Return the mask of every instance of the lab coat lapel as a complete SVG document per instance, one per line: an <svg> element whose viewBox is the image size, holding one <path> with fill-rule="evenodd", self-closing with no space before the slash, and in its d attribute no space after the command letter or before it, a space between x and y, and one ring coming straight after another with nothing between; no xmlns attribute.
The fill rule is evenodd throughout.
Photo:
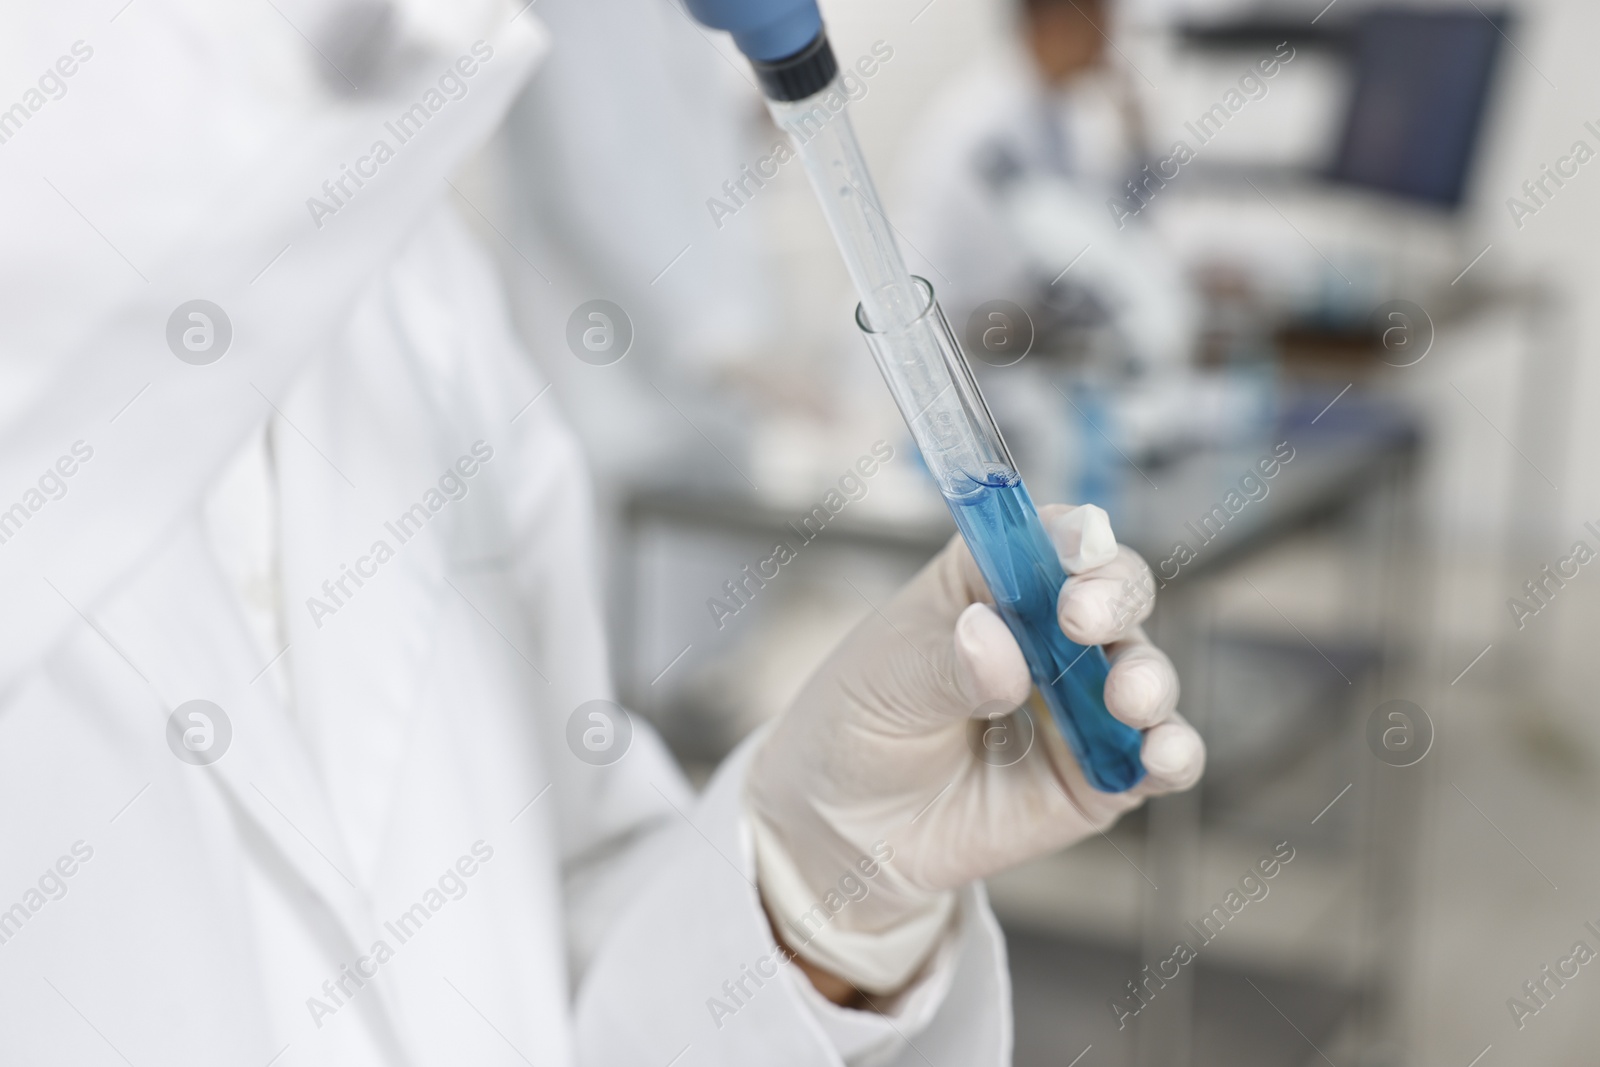
<svg viewBox="0 0 1600 1067"><path fill-rule="evenodd" d="M441 594L449 591L438 560L427 544L401 543L375 518L364 523L352 516L349 525L322 538L315 532L337 516L308 510L286 519L286 538L323 546L348 546L348 551L301 551L285 568L285 584L290 596L286 612L296 693L314 759L323 772L333 810L351 849L357 880L365 884L374 871L404 757L411 740L423 673L430 667L438 639ZM303 601L312 599L331 604L321 590L327 581L340 599L336 615L314 617ZM380 565L371 549L380 542L395 553ZM372 572L359 588L348 575L358 568Z"/></svg>
<svg viewBox="0 0 1600 1067"><path fill-rule="evenodd" d="M373 877L408 746L412 743L419 694L438 642L441 597L451 596L444 561L460 507L441 494L438 479L465 444L444 441L451 420L441 416L430 378L411 356L382 294L392 283L386 278L356 314L336 356L306 375L283 404L284 418L306 436L283 428L276 441L284 618L300 722L363 885Z"/></svg>
<svg viewBox="0 0 1600 1067"><path fill-rule="evenodd" d="M128 584L92 615L95 624L147 681L169 713L188 700L204 699L220 706L232 731L224 755L192 772L213 776L323 902L352 946L370 944L371 919L347 851L300 735L263 674L265 665L249 636L195 518L181 523L166 547L139 569Z"/></svg>

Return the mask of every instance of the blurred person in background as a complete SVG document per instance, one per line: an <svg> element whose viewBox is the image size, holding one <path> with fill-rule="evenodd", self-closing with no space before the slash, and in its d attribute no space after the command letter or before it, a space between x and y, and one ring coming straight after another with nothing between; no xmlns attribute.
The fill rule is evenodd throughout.
<svg viewBox="0 0 1600 1067"><path fill-rule="evenodd" d="M1024 660L958 540L835 649L781 720L741 745L697 798L649 725L611 703L585 461L512 328L498 278L465 225L452 177L491 134L550 42L533 13L500 3L116 0L108 4L10 6L0 17L0 64L26 86L0 124L0 184L11 207L0 270L0 804L8 831L0 866L0 1062L218 1064L910 1064L997 1067L1009 1061L1009 990L1003 944L979 879L1094 834L1149 796L1195 783L1205 750L1177 713L1178 679L1140 628L1151 598L1126 611L1125 589L1149 587L1149 571L1090 507L1045 512L1070 580L1057 607L1064 632L1111 654L1107 706L1142 732L1146 779L1124 795L1096 793L1052 727L1002 767L980 739L1031 689Z"/></svg>
<svg viewBox="0 0 1600 1067"><path fill-rule="evenodd" d="M1184 366L1191 356L1197 320L1196 304L1178 265L1140 220L1117 219L1106 209L1107 200L1124 198L1147 158L1141 106L1127 69L1108 60L1114 0L1020 0L1017 39L1003 54L981 60L932 99L919 124L901 178L906 204L903 225L911 244L930 264L958 324L978 305L997 299L1012 300L1031 314L1044 344L1066 333L1104 327L1114 336L1121 367L1137 372Z"/></svg>

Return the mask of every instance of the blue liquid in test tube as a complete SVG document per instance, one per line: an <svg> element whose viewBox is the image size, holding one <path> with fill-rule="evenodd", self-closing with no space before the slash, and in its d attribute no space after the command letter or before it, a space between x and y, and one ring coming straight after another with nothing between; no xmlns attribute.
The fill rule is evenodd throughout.
<svg viewBox="0 0 1600 1067"><path fill-rule="evenodd" d="M995 600L997 609L1022 648L1034 682L1091 784L1100 791L1119 792L1134 787L1146 774L1140 760L1140 732L1113 717L1105 707L1103 692L1109 668L1107 657L1099 647L1078 645L1063 634L1057 620L1056 603L1066 576L1021 479L1001 475L975 485L971 494L945 497L962 536L972 552Z"/></svg>

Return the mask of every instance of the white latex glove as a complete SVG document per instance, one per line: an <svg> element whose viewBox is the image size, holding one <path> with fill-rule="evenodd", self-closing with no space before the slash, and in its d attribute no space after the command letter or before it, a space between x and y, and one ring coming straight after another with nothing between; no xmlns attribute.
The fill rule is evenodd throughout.
<svg viewBox="0 0 1600 1067"><path fill-rule="evenodd" d="M1130 549L1116 545L1105 513L1097 507L1043 508L1042 519L1070 576L1057 605L1062 632L1081 644L1104 644L1112 664L1105 690L1106 705L1117 718L1143 731L1141 757L1148 774L1133 790L1115 795L1093 790L1041 704L1036 703L1034 741L1015 763L980 758L992 717L1026 701L1033 689L1023 653L999 616L966 545L957 537L886 605L880 605L835 650L761 742L746 784L763 897L782 937L799 955L869 993L891 993L909 982L947 928L957 887L1096 834L1149 796L1191 787L1203 773L1204 745L1196 732L1176 713L1179 683L1169 659L1149 642L1139 625L1150 613L1155 585L1146 563Z"/></svg>

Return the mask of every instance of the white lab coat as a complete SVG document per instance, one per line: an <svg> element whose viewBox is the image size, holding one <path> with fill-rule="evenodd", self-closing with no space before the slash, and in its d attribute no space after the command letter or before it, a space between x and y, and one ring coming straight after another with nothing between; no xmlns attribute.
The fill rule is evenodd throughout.
<svg viewBox="0 0 1600 1067"><path fill-rule="evenodd" d="M825 1006L790 968L757 986L744 975L774 948L759 905L740 803L743 753L735 754L698 799L642 720L622 760L594 768L567 749L566 719L580 703L609 695L584 468L553 401L510 333L495 279L448 204L445 179L488 134L545 43L530 15L497 10L413 21L408 56L377 87L335 98L321 85L315 37L267 5L112 0L83 11L52 6L0 15L3 69L43 72L80 40L93 52L0 142L0 181L8 206L0 294L0 510L20 505L0 549L0 1063L555 1065L926 1063L964 1067L1008 1062L1010 1034L1002 942L977 888L964 894L961 923L940 967L888 1020ZM270 422L282 654L267 648L206 512L220 478ZM489 44L462 98L448 102L319 228L306 203L480 40ZM221 305L234 327L229 352L207 367L175 359L163 330L174 307L199 296ZM209 767L179 761L165 739L168 714L193 698L223 707L234 732L225 755ZM460 500L427 494L478 441L484 445ZM328 615L307 606L348 564L368 574ZM427 526L403 543L385 526L421 501ZM742 983L736 1013L715 1020L706 1004Z"/></svg>

